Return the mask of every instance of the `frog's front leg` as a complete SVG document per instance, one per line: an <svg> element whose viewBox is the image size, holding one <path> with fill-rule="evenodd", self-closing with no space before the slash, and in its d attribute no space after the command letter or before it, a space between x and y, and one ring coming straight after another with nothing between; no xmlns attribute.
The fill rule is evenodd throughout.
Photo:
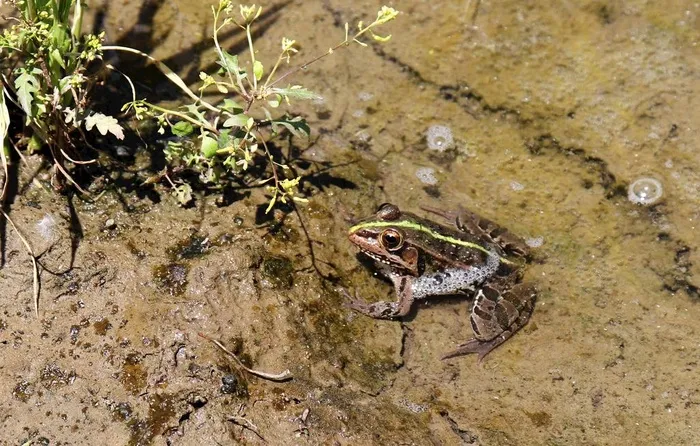
<svg viewBox="0 0 700 446"><path fill-rule="evenodd" d="M414 299L413 292L413 277L409 275L401 275L392 273L387 275L394 285L397 298L396 302L390 302L384 301L369 303L359 299L353 299L348 302L347 306L361 313L374 318L381 319L391 319L401 317L407 315L410 311Z"/></svg>
<svg viewBox="0 0 700 446"><path fill-rule="evenodd" d="M536 297L536 289L528 284L519 284L502 294L488 285L478 290L471 312L470 321L475 338L461 345L455 350L445 355L442 359L473 353L477 353L480 361L491 351L503 343L526 324L533 310Z"/></svg>

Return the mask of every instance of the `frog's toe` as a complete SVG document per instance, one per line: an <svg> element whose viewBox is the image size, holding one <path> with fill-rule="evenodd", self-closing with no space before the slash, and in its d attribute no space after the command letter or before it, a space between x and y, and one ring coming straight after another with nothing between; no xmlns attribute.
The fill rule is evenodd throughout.
<svg viewBox="0 0 700 446"><path fill-rule="evenodd" d="M334 290L336 291L347 301L355 300L356 299L356 295L351 294L347 289L342 287L339 287Z"/></svg>
<svg viewBox="0 0 700 446"><path fill-rule="evenodd" d="M441 357L442 360L475 353L478 354L478 359L480 363L485 356L498 346L505 341L505 340L499 337L489 341L481 341L477 339L472 339L458 346L458 348L448 353Z"/></svg>
<svg viewBox="0 0 700 446"><path fill-rule="evenodd" d="M394 319L400 315L397 309L397 304L393 302L383 302L367 303L358 299L353 299L345 303L345 306L358 312L376 319Z"/></svg>

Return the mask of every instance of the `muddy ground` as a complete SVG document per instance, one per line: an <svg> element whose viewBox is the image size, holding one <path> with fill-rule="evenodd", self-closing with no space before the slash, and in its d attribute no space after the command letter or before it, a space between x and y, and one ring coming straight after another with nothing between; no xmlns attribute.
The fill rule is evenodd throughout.
<svg viewBox="0 0 700 446"><path fill-rule="evenodd" d="M230 200L198 195L194 208L179 208L164 187L111 187L94 203L50 193L30 181L39 160L22 170L21 194L12 206L12 216L41 258L40 318L33 311L30 261L16 233L6 227L5 263L0 274L0 445L50 445L345 444L603 445L610 444L700 444L700 307L699 302L700 134L700 4L694 1L482 1L393 3L403 13L391 27L392 40L385 45L342 50L294 80L321 94L325 100L297 108L306 114L313 130L311 142L300 141L310 201L297 214L275 210L272 221L263 218L264 190L238 190ZM440 361L442 355L470 337L467 301L458 298L427 301L403 321L375 321L347 310L337 289L341 285L371 299L390 298L393 290L360 263L345 236L349 222L387 201L417 212L420 205L452 209L462 205L499 222L539 246L525 278L541 288L536 309L527 327L479 364L473 356ZM112 2L105 19L109 40L146 49L193 78L208 62L209 10L182 0L163 3ZM372 17L382 2L329 0L268 3L259 37L261 53L273 61L282 35L300 41L303 61L342 39L344 23ZM277 383L248 375L198 332L220 340L253 368L276 373L289 368L294 379ZM663 199L648 207L629 202L627 187L641 177L654 177L663 185ZM445 153L430 150L428 129L435 124L450 127L455 144ZM149 161L138 157L114 183L123 186L149 174ZM427 186L419 168L430 168L437 184ZM241 36L232 35L226 45L239 45Z"/></svg>

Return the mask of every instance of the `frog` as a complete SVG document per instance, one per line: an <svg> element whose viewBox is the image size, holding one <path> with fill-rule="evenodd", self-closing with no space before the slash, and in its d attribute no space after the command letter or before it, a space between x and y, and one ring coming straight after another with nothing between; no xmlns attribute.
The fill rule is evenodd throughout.
<svg viewBox="0 0 700 446"><path fill-rule="evenodd" d="M536 286L522 281L524 268L529 258L529 248L523 240L502 226L462 207L457 211L444 211L436 208L422 207L424 211L441 218L441 223L400 209L389 202L380 205L373 215L357 222L349 228L348 237L351 243L359 248L361 254L370 257L378 267L379 272L390 280L395 290L396 300L370 303L343 290L347 300L346 305L357 312L376 319L399 319L409 314L415 302L435 296L464 295L472 297L469 320L474 337L442 356L442 360L473 353L478 355L478 362L526 325L534 309L537 293Z"/></svg>

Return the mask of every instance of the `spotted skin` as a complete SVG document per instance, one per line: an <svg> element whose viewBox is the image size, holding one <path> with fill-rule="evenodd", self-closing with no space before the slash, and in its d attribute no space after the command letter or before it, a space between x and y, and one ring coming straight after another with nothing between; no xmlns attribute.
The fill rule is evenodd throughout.
<svg viewBox="0 0 700 446"><path fill-rule="evenodd" d="M521 282L522 268L518 258L526 257L528 250L524 242L503 228L468 211L450 213L432 209L426 209L451 221L458 232L412 214L401 212L395 205L381 205L375 216L355 224L350 230L349 239L380 264L384 273L394 285L397 300L368 303L360 299L348 297L350 308L373 318L392 319L407 316L414 301L434 296L469 294L474 297L470 313L470 324L475 337L444 356L443 360L475 352L481 361L487 354L507 340L527 323L534 308L537 293L533 286Z"/></svg>

